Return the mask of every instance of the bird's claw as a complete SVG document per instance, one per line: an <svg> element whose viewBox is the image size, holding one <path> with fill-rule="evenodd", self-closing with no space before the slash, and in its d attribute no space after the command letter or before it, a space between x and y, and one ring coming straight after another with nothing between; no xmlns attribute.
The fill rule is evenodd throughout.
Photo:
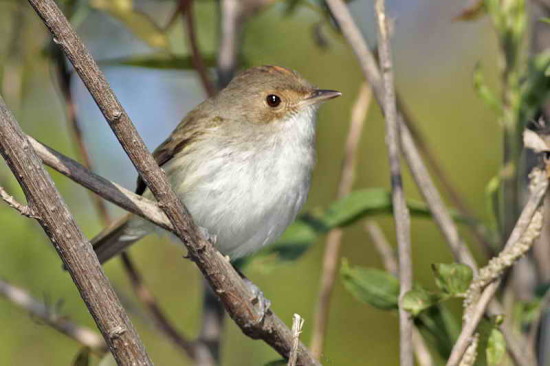
<svg viewBox="0 0 550 366"><path fill-rule="evenodd" d="M199 226L199 229L203 237L214 245L215 243L216 245L217 237L215 234L210 234L206 228Z"/></svg>
<svg viewBox="0 0 550 366"><path fill-rule="evenodd" d="M245 277L243 279L250 291L253 295L250 300L254 306L256 311L257 318L255 320L256 323L261 323L269 310L271 305L271 301L265 297L262 291L253 283Z"/></svg>

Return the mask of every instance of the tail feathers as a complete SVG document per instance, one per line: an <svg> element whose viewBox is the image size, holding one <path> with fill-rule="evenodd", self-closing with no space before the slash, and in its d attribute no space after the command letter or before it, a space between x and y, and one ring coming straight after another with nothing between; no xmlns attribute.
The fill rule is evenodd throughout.
<svg viewBox="0 0 550 366"><path fill-rule="evenodd" d="M113 257L121 253L129 246L141 238L143 235L130 235L127 231L131 215L126 215L106 228L91 240L94 250L101 264L104 263Z"/></svg>

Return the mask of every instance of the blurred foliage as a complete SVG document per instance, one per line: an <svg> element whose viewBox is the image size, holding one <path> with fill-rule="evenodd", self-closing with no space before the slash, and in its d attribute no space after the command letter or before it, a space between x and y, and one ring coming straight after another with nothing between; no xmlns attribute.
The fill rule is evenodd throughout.
<svg viewBox="0 0 550 366"><path fill-rule="evenodd" d="M169 41L165 32L146 14L134 9L133 0L90 0L90 6L95 9L105 12L114 18L122 22L127 29L135 36L153 48L159 48L165 50L169 49Z"/></svg>

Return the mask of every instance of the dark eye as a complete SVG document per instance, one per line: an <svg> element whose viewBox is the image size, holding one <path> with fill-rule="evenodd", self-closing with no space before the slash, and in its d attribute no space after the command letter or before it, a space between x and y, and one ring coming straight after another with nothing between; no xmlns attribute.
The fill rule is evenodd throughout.
<svg viewBox="0 0 550 366"><path fill-rule="evenodd" d="M271 107L278 107L281 102L281 98L278 96L274 94L271 94L267 96L266 100L267 104Z"/></svg>

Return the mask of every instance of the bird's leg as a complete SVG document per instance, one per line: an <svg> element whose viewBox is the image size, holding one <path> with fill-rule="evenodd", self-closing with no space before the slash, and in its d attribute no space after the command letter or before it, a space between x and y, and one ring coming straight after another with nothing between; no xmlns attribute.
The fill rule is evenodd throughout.
<svg viewBox="0 0 550 366"><path fill-rule="evenodd" d="M213 234L210 234L206 228L199 226L198 225L199 230L204 238L210 242L214 245L215 245L217 240L217 236Z"/></svg>
<svg viewBox="0 0 550 366"><path fill-rule="evenodd" d="M257 323L261 323L269 310L271 305L271 301L265 297L263 293L258 286L257 286L244 275L239 269L235 267L235 268L253 295L250 300L255 307L257 311L257 319L254 321Z"/></svg>

